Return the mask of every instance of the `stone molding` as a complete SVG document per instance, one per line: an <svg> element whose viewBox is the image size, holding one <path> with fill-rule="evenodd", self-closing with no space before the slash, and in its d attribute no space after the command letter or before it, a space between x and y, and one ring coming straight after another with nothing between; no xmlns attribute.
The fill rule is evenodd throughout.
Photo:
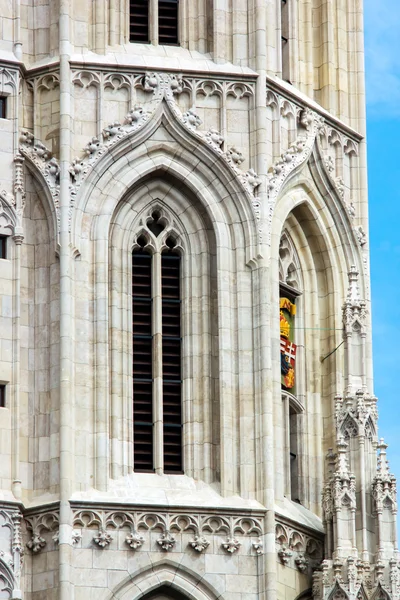
<svg viewBox="0 0 400 600"><path fill-rule="evenodd" d="M287 183L308 161L313 154L316 161L321 167L345 210L352 225L355 237L362 249L367 241L361 226L356 227L353 222L357 216L353 200L350 195L352 191L346 187L343 177L343 164L343 157L358 157L359 151L359 141L350 137L330 124L321 113L304 104L296 103L273 91L267 90L266 103L274 112L274 120L278 120L282 124L282 119L287 119L291 124L290 133L296 137L283 152L270 168L267 180L267 187L268 203L267 210L268 232L267 241L270 245L272 220L277 199ZM339 161L333 158L338 155L342 157Z"/></svg>

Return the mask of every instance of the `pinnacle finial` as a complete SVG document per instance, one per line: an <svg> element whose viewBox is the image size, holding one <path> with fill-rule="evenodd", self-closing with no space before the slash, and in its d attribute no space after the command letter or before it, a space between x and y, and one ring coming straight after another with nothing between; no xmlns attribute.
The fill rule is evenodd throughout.
<svg viewBox="0 0 400 600"><path fill-rule="evenodd" d="M349 302L355 302L360 301L360 295L358 282L359 280L359 273L355 265L352 265L348 274L349 288L348 287L347 300Z"/></svg>

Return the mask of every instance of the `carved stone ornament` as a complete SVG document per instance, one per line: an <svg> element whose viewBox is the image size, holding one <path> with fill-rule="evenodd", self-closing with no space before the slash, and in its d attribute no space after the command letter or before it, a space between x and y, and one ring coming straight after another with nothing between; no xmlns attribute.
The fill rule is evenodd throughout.
<svg viewBox="0 0 400 600"><path fill-rule="evenodd" d="M176 541L174 537L167 531L163 533L159 539L157 539L157 544L161 546L161 548L165 551L169 551L173 548L176 543Z"/></svg>
<svg viewBox="0 0 400 600"><path fill-rule="evenodd" d="M126 536L125 541L133 550L137 550L141 548L145 541L143 536L136 532L131 532L133 533L130 533Z"/></svg>
<svg viewBox="0 0 400 600"><path fill-rule="evenodd" d="M308 568L309 561L308 560L304 555L305 554L299 554L295 559L294 561L298 569L301 573L303 573L307 572Z"/></svg>
<svg viewBox="0 0 400 600"><path fill-rule="evenodd" d="M54 535L53 534L52 539L57 546L59 543L59 531L56 531Z"/></svg>
<svg viewBox="0 0 400 600"><path fill-rule="evenodd" d="M113 537L108 532L104 530L100 530L97 535L93 536L93 540L99 547L104 548L108 545L110 544L113 539Z"/></svg>
<svg viewBox="0 0 400 600"><path fill-rule="evenodd" d="M233 162L234 165L239 167L244 161L245 159L242 152L235 146L233 146L228 149L228 151L227 155L229 160Z"/></svg>
<svg viewBox="0 0 400 600"><path fill-rule="evenodd" d="M71 535L72 543L73 545L77 544L81 541L82 537L82 535L79 531L75 530L73 530Z"/></svg>
<svg viewBox="0 0 400 600"><path fill-rule="evenodd" d="M224 142L224 139L217 129L211 127L205 135L205 139L213 148L217 150L221 150L221 147Z"/></svg>
<svg viewBox="0 0 400 600"><path fill-rule="evenodd" d="M196 130L202 123L202 121L198 115L196 113L194 109L190 109L182 115L182 118L185 125L192 130Z"/></svg>
<svg viewBox="0 0 400 600"><path fill-rule="evenodd" d="M198 535L194 536L194 540L190 541L189 544L194 550L200 553L207 549L210 544L210 542L203 536L196 536Z"/></svg>
<svg viewBox="0 0 400 600"><path fill-rule="evenodd" d="M283 565L286 566L288 565L293 554L293 552L286 548L282 548L282 549L278 551L278 555Z"/></svg>
<svg viewBox="0 0 400 600"><path fill-rule="evenodd" d="M37 553L41 551L46 545L46 540L42 537L41 537L39 533L35 532L32 536L30 540L28 541L26 545L32 552Z"/></svg>
<svg viewBox="0 0 400 600"><path fill-rule="evenodd" d="M32 133L25 131L21 131L19 151L18 157L21 156L31 161L39 170L42 174L47 184L53 200L55 211L57 216L58 228L59 230L59 183L60 169L57 159L53 156L51 151L39 140L35 139ZM20 175L19 180L22 181L22 163L16 166L16 171L20 166ZM16 177L16 189L18 185L18 177ZM19 160L16 156L15 161Z"/></svg>
<svg viewBox="0 0 400 600"><path fill-rule="evenodd" d="M226 540L226 542L222 543L222 548L227 552L231 554L232 554L238 551L241 545L241 543L235 538L231 537Z"/></svg>
<svg viewBox="0 0 400 600"><path fill-rule="evenodd" d="M264 551L264 546L261 540L256 540L258 541L253 541L252 545L257 555L262 555Z"/></svg>
<svg viewBox="0 0 400 600"><path fill-rule="evenodd" d="M258 176L254 169L249 169L242 177L241 179L245 186L252 195L254 195L255 191L261 184L261 180Z"/></svg>

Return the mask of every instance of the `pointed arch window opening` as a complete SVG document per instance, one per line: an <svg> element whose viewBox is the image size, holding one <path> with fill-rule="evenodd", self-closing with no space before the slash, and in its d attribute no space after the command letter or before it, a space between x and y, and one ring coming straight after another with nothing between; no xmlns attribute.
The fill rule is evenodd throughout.
<svg viewBox="0 0 400 600"><path fill-rule="evenodd" d="M179 45L179 0L130 0L129 29L129 42L159 45Z"/></svg>
<svg viewBox="0 0 400 600"><path fill-rule="evenodd" d="M282 234L279 248L280 276L279 294L280 324L281 376L281 384L284 436L285 476L285 495L293 501L298 502L302 501L301 475L303 424L304 407L298 396L299 385L297 379L299 371L296 367L298 356L298 345L299 341L296 331L296 327L302 292L300 291L301 279L300 263L293 243L288 233L285 230Z"/></svg>
<svg viewBox="0 0 400 600"><path fill-rule="evenodd" d="M143 233L139 235L132 256L133 390L134 468L135 472L183 473L182 434L182 364L181 309L181 255L174 235L166 232L162 236L167 224L159 212L155 211L147 218L146 227L149 234Z"/></svg>

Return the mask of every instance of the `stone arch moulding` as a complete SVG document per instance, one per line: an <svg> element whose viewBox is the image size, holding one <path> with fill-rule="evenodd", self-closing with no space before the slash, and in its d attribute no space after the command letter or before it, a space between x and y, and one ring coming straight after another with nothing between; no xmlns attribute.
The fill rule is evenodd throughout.
<svg viewBox="0 0 400 600"><path fill-rule="evenodd" d="M48 219L51 221L51 228L57 252L59 240L60 222L59 199L59 179L60 171L58 162L51 152L41 141L37 139L28 131L22 131L20 138L19 155L23 157L24 163L34 182L37 191L40 196L44 195L46 199L44 205Z"/></svg>
<svg viewBox="0 0 400 600"><path fill-rule="evenodd" d="M184 186L201 201L211 220L222 231L235 222L240 222L244 232L246 251L246 261L251 264L260 257L260 234L255 202L254 191L259 184L256 174L241 174L229 156L222 151L216 135L209 133L202 136L184 122L185 115L177 117L177 109L169 102L161 100L149 119L142 110L136 107L136 120L124 127L118 124L109 128L111 132L105 144L94 137L87 146L87 158L75 159L70 167L73 184L71 195L71 233L74 246L79 249L82 218L89 204L95 205L97 214L110 215L120 200L140 183L155 174L168 173L180 186Z"/></svg>
<svg viewBox="0 0 400 600"><path fill-rule="evenodd" d="M331 174L329 162L324 154L321 138L325 134L328 127L324 120L321 116L310 109L299 110L298 123L298 135L296 139L290 146L271 167L267 179L267 244L271 246L271 239L275 209L279 200L287 191L290 187L290 183L301 173L305 173L305 168L308 164L312 178L317 189L323 198L342 240L351 250L351 254L348 258L347 270L349 270L352 264L358 264L360 272L363 261L363 253L366 243L366 236L361 227L355 227L353 222L355 215L354 206L346 202L343 191L337 180Z"/></svg>
<svg viewBox="0 0 400 600"><path fill-rule="evenodd" d="M113 600L117 598L120 600L138 600L147 596L159 589L169 588L191 600L224 600L223 594L206 581L204 577L185 566L179 565L170 560L164 560L157 563L154 563L146 569L138 570L133 573L124 580L110 593L104 596L104 600Z"/></svg>

